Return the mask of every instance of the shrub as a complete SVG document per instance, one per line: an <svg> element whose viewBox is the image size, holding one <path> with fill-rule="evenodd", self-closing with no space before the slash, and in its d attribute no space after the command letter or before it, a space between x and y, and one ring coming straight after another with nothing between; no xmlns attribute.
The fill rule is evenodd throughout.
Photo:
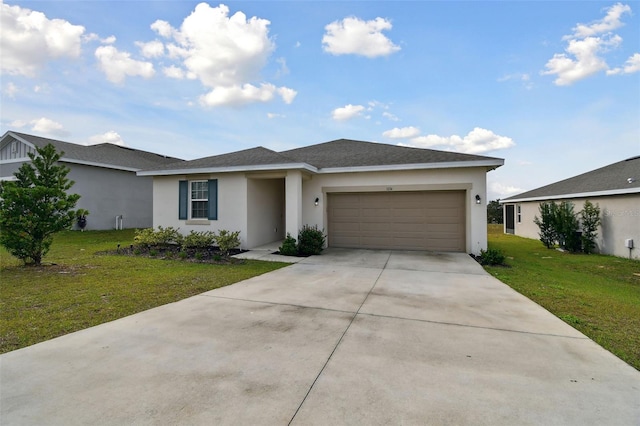
<svg viewBox="0 0 640 426"><path fill-rule="evenodd" d="M599 204L594 205L588 200L586 200L583 209L580 213L582 226L582 235L581 235L583 251L588 254L593 253L596 247L596 243L595 241L598 235L596 231L601 223Z"/></svg>
<svg viewBox="0 0 640 426"><path fill-rule="evenodd" d="M216 243L222 254L226 257L232 249L239 247L241 243L240 238L239 240L240 231L231 232L226 230L219 230L215 238Z"/></svg>
<svg viewBox="0 0 640 426"><path fill-rule="evenodd" d="M312 255L319 255L323 249L325 241L325 237L323 231L318 229L317 226L311 227L306 225L299 231L298 246L298 253L303 256Z"/></svg>
<svg viewBox="0 0 640 426"><path fill-rule="evenodd" d="M291 256L295 256L298 252L298 248L296 243L296 239L291 236L289 232L284 240L282 246L280 246L279 251L281 255Z"/></svg>
<svg viewBox="0 0 640 426"><path fill-rule="evenodd" d="M501 265L505 265L505 256L500 250L494 249L489 248L488 250L481 250L480 259L480 263L483 265L488 265L492 266Z"/></svg>
<svg viewBox="0 0 640 426"><path fill-rule="evenodd" d="M191 231L188 235L183 237L181 241L181 246L184 248L190 248L205 249L212 246L216 243L216 238L215 233L209 231L205 231L201 232Z"/></svg>
<svg viewBox="0 0 640 426"><path fill-rule="evenodd" d="M172 227L163 228L162 226L159 226L157 231L152 228L148 228L135 231L134 242L138 245L148 247L154 247L172 244L180 244L183 238L181 234L177 230Z"/></svg>
<svg viewBox="0 0 640 426"><path fill-rule="evenodd" d="M572 252L580 251L581 245L579 230L579 223L574 211L573 203L562 201L558 207L556 213L556 230L558 238L558 241L561 247Z"/></svg>
<svg viewBox="0 0 640 426"><path fill-rule="evenodd" d="M546 202L539 205L540 218L537 216L534 217L534 222L539 228L540 241L548 248L552 248L558 238L556 230L556 213L558 208L554 201L550 202Z"/></svg>

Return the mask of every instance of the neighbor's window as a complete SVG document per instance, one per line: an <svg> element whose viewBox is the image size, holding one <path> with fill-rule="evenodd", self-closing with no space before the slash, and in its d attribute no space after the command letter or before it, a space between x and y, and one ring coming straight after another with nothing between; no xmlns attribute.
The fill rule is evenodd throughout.
<svg viewBox="0 0 640 426"><path fill-rule="evenodd" d="M517 205L517 222L520 223L521 223L521 205Z"/></svg>
<svg viewBox="0 0 640 426"><path fill-rule="evenodd" d="M196 219L208 219L208 205L209 201L208 186L208 181L190 181L191 214L191 218Z"/></svg>

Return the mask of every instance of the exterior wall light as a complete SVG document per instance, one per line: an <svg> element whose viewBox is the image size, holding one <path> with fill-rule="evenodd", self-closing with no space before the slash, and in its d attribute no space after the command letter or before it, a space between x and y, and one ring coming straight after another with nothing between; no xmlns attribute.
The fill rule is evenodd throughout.
<svg viewBox="0 0 640 426"><path fill-rule="evenodd" d="M315 206L318 206L319 204L319 199L320 198L316 197L314 203Z"/></svg>
<svg viewBox="0 0 640 426"><path fill-rule="evenodd" d="M480 195L476 194L478 195L475 196L476 204L481 204L481 199Z"/></svg>

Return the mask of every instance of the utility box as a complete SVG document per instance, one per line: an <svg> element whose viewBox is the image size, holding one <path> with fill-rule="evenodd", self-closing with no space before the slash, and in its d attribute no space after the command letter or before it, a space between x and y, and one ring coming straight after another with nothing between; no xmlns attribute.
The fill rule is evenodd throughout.
<svg viewBox="0 0 640 426"><path fill-rule="evenodd" d="M625 247L631 249L635 248L634 247L634 240L632 239L626 239L625 242Z"/></svg>

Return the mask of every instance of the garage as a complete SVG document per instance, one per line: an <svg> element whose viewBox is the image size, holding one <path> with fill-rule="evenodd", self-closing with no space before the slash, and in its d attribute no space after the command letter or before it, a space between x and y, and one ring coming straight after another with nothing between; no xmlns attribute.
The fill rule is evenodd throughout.
<svg viewBox="0 0 640 426"><path fill-rule="evenodd" d="M328 244L332 247L378 249L420 250L456 252L466 252L465 211L465 191L421 191L417 192L375 192L353 193L328 193Z"/></svg>

